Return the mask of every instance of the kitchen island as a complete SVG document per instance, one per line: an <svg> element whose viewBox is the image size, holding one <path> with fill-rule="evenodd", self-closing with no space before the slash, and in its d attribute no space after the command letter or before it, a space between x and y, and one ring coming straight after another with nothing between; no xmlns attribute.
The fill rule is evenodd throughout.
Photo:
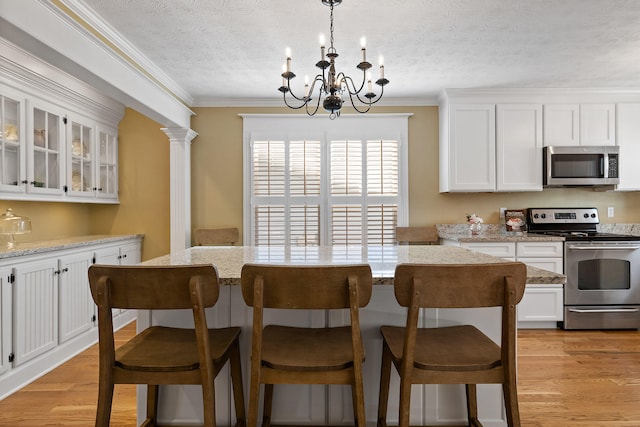
<svg viewBox="0 0 640 427"><path fill-rule="evenodd" d="M309 264L324 265L328 264L367 263L371 266L374 278L374 288L372 298L368 306L361 310L360 317L364 344L367 357L364 367L365 402L368 425L374 426L376 421L382 341L379 334L380 324L404 325L406 311L397 305L393 291L393 273L398 263L465 264L503 262L500 258L456 247L442 246L371 246L360 247L196 247L144 262L143 265L213 264L217 267L222 287L220 299L215 307L208 312L209 327L242 326L241 346L245 390L248 390L250 359L252 312L243 302L239 285L242 266L246 263L284 264L292 265ZM351 391L345 386L299 385L276 386L272 421L278 424L313 425L324 424L349 425L352 419ZM458 385L416 385L412 394L411 424L430 425L463 423L465 419L464 388ZM202 405L199 386L168 386L161 392L159 416L163 424L183 425L201 421ZM424 312L421 322L424 326L439 326L470 321L496 341L500 339L499 309L476 309L473 317L459 310L429 310ZM486 426L505 426L501 387L497 385L480 385L479 394L480 416ZM274 322L283 321L302 326L335 326L347 323L348 312L304 311L289 311L284 319L273 317L268 320ZM187 312L145 311L138 314L138 328L143 329L151 325L192 326L191 314ZM232 403L228 373L223 373L216 381L216 411L218 425L234 425ZM539 284L562 284L565 276L529 266L527 282ZM397 423L398 401L397 397L399 382L397 376L392 376L389 423ZM144 402L146 389L138 387L138 402ZM144 408L138 405L138 417L143 418Z"/></svg>

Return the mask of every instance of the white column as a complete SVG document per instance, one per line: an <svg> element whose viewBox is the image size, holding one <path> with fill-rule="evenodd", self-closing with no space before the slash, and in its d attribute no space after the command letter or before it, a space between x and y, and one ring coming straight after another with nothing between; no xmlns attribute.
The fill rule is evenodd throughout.
<svg viewBox="0 0 640 427"><path fill-rule="evenodd" d="M198 134L191 129L179 128L162 128L169 138L170 146L170 247L171 253L190 247L191 239L191 203L190 164L190 152L191 142Z"/></svg>

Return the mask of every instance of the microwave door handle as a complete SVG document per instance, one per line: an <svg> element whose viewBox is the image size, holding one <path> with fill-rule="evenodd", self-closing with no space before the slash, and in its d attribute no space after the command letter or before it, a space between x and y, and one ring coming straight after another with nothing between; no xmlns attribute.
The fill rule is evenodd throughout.
<svg viewBox="0 0 640 427"><path fill-rule="evenodd" d="M602 177L606 177L605 170L605 160L606 154L600 157L600 176Z"/></svg>

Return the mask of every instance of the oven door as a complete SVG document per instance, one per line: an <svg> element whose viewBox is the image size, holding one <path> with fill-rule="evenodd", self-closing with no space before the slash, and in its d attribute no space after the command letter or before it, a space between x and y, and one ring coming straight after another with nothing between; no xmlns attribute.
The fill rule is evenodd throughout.
<svg viewBox="0 0 640 427"><path fill-rule="evenodd" d="M565 273L567 280L565 287L565 305L629 305L640 304L640 241L628 242L565 242Z"/></svg>

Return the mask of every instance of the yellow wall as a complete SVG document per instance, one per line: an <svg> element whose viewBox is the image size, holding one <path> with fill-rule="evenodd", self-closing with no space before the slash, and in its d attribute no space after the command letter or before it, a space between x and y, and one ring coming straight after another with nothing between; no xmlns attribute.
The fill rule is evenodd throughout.
<svg viewBox="0 0 640 427"><path fill-rule="evenodd" d="M126 234L139 233L145 234L142 255L144 260L167 254L170 250L170 165L169 154L170 150L168 138L160 129L162 125L127 107L123 121L119 125L119 205L90 205L90 229L92 233Z"/></svg>
<svg viewBox="0 0 640 427"><path fill-rule="evenodd" d="M640 194L636 192L595 192L589 189L548 189L541 192L509 193L450 193L440 194L438 188L438 107L392 107L376 109L376 112L409 112L414 114L409 120L409 225L426 225L438 223L464 223L466 213L474 212L483 217L486 223L499 223L499 207L514 209L530 207L563 206L594 206L600 209L602 223L621 223L640 222ZM213 227L234 226L242 229L242 120L239 113L285 113L291 111L284 108L194 108L196 115L192 121L192 128L200 134L192 143L192 227ZM606 214L609 205L615 208L615 218L607 218Z"/></svg>

